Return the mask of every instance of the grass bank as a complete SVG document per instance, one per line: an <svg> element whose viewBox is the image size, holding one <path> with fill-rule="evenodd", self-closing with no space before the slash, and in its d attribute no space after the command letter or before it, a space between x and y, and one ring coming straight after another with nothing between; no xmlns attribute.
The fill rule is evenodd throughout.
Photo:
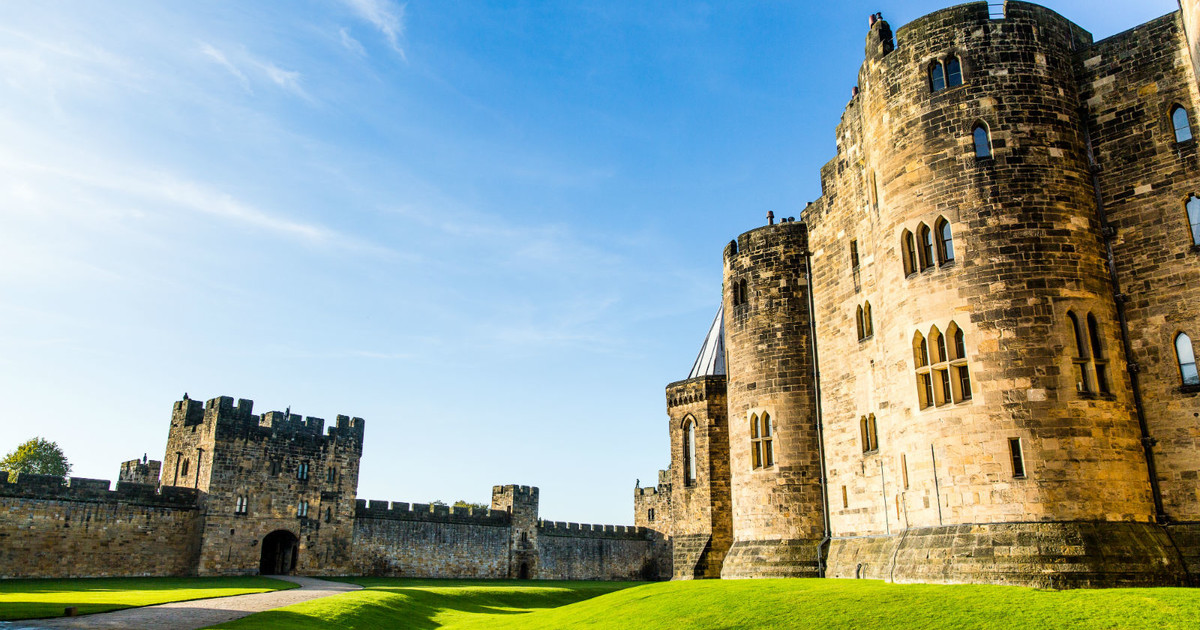
<svg viewBox="0 0 1200 630"><path fill-rule="evenodd" d="M255 576L251 577L188 578L127 578L0 580L0 620L41 618L63 616L65 606L76 606L80 615L161 603L264 592L293 588L298 585L289 582Z"/></svg>
<svg viewBox="0 0 1200 630"><path fill-rule="evenodd" d="M850 628L895 629L926 628L977 630L1143 629L1192 630L1200 626L1200 590L1179 588L1043 591L1019 587L976 585L899 585L867 580L828 580L806 579L678 582L643 584L529 582L479 582L352 579L367 589L254 615L219 627L226 628L364 629L379 628L519 629L598 628L648 630L657 629Z"/></svg>

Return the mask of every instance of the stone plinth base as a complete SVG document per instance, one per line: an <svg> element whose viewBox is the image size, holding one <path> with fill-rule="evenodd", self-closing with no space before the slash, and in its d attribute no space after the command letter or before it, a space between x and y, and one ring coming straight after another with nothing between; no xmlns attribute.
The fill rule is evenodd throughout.
<svg viewBox="0 0 1200 630"><path fill-rule="evenodd" d="M1164 527L1149 523L1105 522L1051 522L1043 523L1002 523L913 528L893 536L834 539L831 544L826 574L830 577L864 577L904 583L980 583L1021 585L1045 588L1069 588L1185 585L1187 578L1184 560ZM1200 524L1195 528L1196 552L1200 558Z"/></svg>
<svg viewBox="0 0 1200 630"><path fill-rule="evenodd" d="M1200 586L1200 522L1180 522L1166 525L1166 529L1176 547L1180 551L1189 574L1189 581L1191 586Z"/></svg>
<svg viewBox="0 0 1200 630"><path fill-rule="evenodd" d="M725 557L720 576L724 579L796 577L815 577L819 576L818 559L818 550L821 540L790 539L788 540L755 540L735 541Z"/></svg>

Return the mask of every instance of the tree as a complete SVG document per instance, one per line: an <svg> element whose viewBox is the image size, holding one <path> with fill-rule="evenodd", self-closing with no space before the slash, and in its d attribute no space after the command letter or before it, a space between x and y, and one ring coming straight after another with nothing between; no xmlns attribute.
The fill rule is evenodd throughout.
<svg viewBox="0 0 1200 630"><path fill-rule="evenodd" d="M0 470L7 470L11 472L50 475L66 478L70 474L71 466L61 448L54 442L39 437L31 439L19 446L0 461Z"/></svg>
<svg viewBox="0 0 1200 630"><path fill-rule="evenodd" d="M469 502L460 499L453 504L453 508L473 508L478 511L489 509L490 505L486 504Z"/></svg>

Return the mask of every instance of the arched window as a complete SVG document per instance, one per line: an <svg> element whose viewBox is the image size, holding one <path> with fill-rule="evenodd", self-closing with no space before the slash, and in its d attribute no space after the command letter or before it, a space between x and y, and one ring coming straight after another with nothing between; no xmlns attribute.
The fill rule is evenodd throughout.
<svg viewBox="0 0 1200 630"><path fill-rule="evenodd" d="M957 57L951 56L946 63L946 87L953 87L962 85L963 79L961 65Z"/></svg>
<svg viewBox="0 0 1200 630"><path fill-rule="evenodd" d="M939 406L950 403L954 400L948 364L949 359L944 336L935 325L930 331L928 336L933 356L930 357L933 364L930 371L933 389L932 404Z"/></svg>
<svg viewBox="0 0 1200 630"><path fill-rule="evenodd" d="M947 329L946 336L950 338L949 357L949 373L954 403L972 399L971 383L967 358L964 332L952 320Z"/></svg>
<svg viewBox="0 0 1200 630"><path fill-rule="evenodd" d="M684 475L684 483L686 487L695 484L696 476L695 421L690 415L685 419L683 449Z"/></svg>
<svg viewBox="0 0 1200 630"><path fill-rule="evenodd" d="M1189 116L1187 110L1180 105L1176 105L1171 111L1171 120L1174 131L1176 142L1184 142L1192 139L1193 137L1190 125Z"/></svg>
<svg viewBox="0 0 1200 630"><path fill-rule="evenodd" d="M1183 386L1200 386L1200 374L1198 374L1194 351L1190 337L1184 333L1179 333L1175 340L1175 346Z"/></svg>
<svg viewBox="0 0 1200 630"><path fill-rule="evenodd" d="M190 463L188 459L184 459L181 469L181 475L186 476L189 470L189 463Z"/></svg>
<svg viewBox="0 0 1200 630"><path fill-rule="evenodd" d="M1072 332L1075 348L1075 354L1072 359L1076 381L1076 390L1081 393L1092 393L1092 389L1089 371L1089 358L1088 345L1082 325L1077 315L1072 311L1068 311L1067 314L1072 326Z"/></svg>
<svg viewBox="0 0 1200 630"><path fill-rule="evenodd" d="M772 442L773 436L770 415L764 412L760 418L757 414L751 414L751 433L753 468L758 469L770 467L774 465Z"/></svg>
<svg viewBox="0 0 1200 630"><path fill-rule="evenodd" d="M939 264L945 265L955 259L953 241L950 223L945 218L939 218L935 225L935 229L938 236L938 250Z"/></svg>
<svg viewBox="0 0 1200 630"><path fill-rule="evenodd" d="M934 245L932 233L928 226L922 223L918 228L917 232L917 236L920 247L919 249L920 267L922 271L931 267L934 265Z"/></svg>
<svg viewBox="0 0 1200 630"><path fill-rule="evenodd" d="M1191 195L1186 204L1186 209L1193 245L1200 245L1200 199L1195 195Z"/></svg>
<svg viewBox="0 0 1200 630"><path fill-rule="evenodd" d="M873 336L873 324L872 319L871 306L869 302L866 302L863 308L863 315L865 338L869 338Z"/></svg>
<svg viewBox="0 0 1200 630"><path fill-rule="evenodd" d="M992 157L992 148L988 130L985 124L980 123L974 127L972 134L973 136L975 155L977 159L984 159Z"/></svg>
<svg viewBox="0 0 1200 630"><path fill-rule="evenodd" d="M927 340L919 331L914 334L913 344L914 362L916 373L916 378L919 406L922 409L932 406L936 403L932 381L933 376L930 366L929 348Z"/></svg>
<svg viewBox="0 0 1200 630"><path fill-rule="evenodd" d="M738 280L734 280L732 284L733 300L733 305L738 306L747 303L747 282L744 278Z"/></svg>
<svg viewBox="0 0 1200 630"><path fill-rule="evenodd" d="M932 92L937 92L946 88L946 79L943 65L940 61L936 61L930 66L929 73L930 87Z"/></svg>
<svg viewBox="0 0 1200 630"><path fill-rule="evenodd" d="M918 271L915 241L912 231L904 230L902 237L902 252L904 267L904 271L906 276L910 275Z"/></svg>
<svg viewBox="0 0 1200 630"><path fill-rule="evenodd" d="M1100 333L1096 318L1090 312L1087 317L1092 361L1099 393L1104 394L1109 393L1110 389L1107 371L1107 363L1103 349Z"/></svg>
<svg viewBox="0 0 1200 630"><path fill-rule="evenodd" d="M859 341L865 340L865 334L864 311L861 305L857 307L856 316L857 337Z"/></svg>
<svg viewBox="0 0 1200 630"><path fill-rule="evenodd" d="M868 425L866 416L860 416L860 432L862 452L866 453L870 451L870 439L868 433Z"/></svg>

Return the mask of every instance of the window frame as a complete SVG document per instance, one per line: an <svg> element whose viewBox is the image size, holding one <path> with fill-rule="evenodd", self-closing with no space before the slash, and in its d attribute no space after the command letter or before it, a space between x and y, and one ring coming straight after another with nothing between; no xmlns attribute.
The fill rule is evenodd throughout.
<svg viewBox="0 0 1200 630"><path fill-rule="evenodd" d="M1193 192L1185 202L1184 207L1185 216L1189 227L1189 235L1194 249L1200 248L1200 197Z"/></svg>
<svg viewBox="0 0 1200 630"><path fill-rule="evenodd" d="M982 161L994 159L994 148L990 132L990 128L985 122L979 121L972 126L971 134L973 147L973 153L976 161ZM980 132L982 132L983 147L984 151L981 154L980 136Z"/></svg>
<svg viewBox="0 0 1200 630"><path fill-rule="evenodd" d="M1176 356L1176 364L1180 379L1181 387L1184 391L1200 391L1200 374L1197 370L1194 342L1187 333L1180 331L1174 336L1173 344ZM1184 358L1190 358L1190 361L1185 361ZM1184 354L1185 348L1188 355Z"/></svg>
<svg viewBox="0 0 1200 630"><path fill-rule="evenodd" d="M695 485L697 481L696 449L696 419L690 414L684 417L683 428L683 439L682 444L683 454L683 482L685 487L690 487Z"/></svg>
<svg viewBox="0 0 1200 630"><path fill-rule="evenodd" d="M916 235L918 251L919 271L924 272L933 268L936 264L935 242L933 236L933 232L929 226L923 222L918 225Z"/></svg>
<svg viewBox="0 0 1200 630"><path fill-rule="evenodd" d="M1189 110L1181 104L1175 102L1169 111L1168 120L1176 144L1182 144L1194 141L1194 135L1191 124ZM1182 127L1176 119L1176 115L1182 113L1183 117L1183 125ZM1187 137L1181 138L1181 132L1186 132Z"/></svg>
<svg viewBox="0 0 1200 630"><path fill-rule="evenodd" d="M774 433L769 412L763 411L761 412L752 412L750 417L751 423L751 462L753 470L763 470L773 468L775 464L773 449L773 441Z"/></svg>
<svg viewBox="0 0 1200 630"><path fill-rule="evenodd" d="M936 59L928 66L927 77L930 92L934 94L942 92L947 89L946 81L945 66L941 59Z"/></svg>
<svg viewBox="0 0 1200 630"><path fill-rule="evenodd" d="M926 336L918 330L914 334L912 343L918 402L918 408L922 410L966 403L973 400L972 386L966 348L965 332L952 320L944 333L934 324ZM946 343L949 336L951 343Z"/></svg>
<svg viewBox="0 0 1200 630"><path fill-rule="evenodd" d="M905 277L911 277L920 271L918 257L917 258L916 240L912 231L905 229L901 235L902 261L905 273Z"/></svg>
<svg viewBox="0 0 1200 630"><path fill-rule="evenodd" d="M953 240L953 231L950 222L944 217L939 217L935 222L934 227L934 231L936 235L937 253L939 266L943 266L955 263L955 254Z"/></svg>
<svg viewBox="0 0 1200 630"><path fill-rule="evenodd" d="M1023 438L1017 437L1009 437L1008 442L1010 453L1010 461L1013 479L1028 479L1028 467L1024 457Z"/></svg>

